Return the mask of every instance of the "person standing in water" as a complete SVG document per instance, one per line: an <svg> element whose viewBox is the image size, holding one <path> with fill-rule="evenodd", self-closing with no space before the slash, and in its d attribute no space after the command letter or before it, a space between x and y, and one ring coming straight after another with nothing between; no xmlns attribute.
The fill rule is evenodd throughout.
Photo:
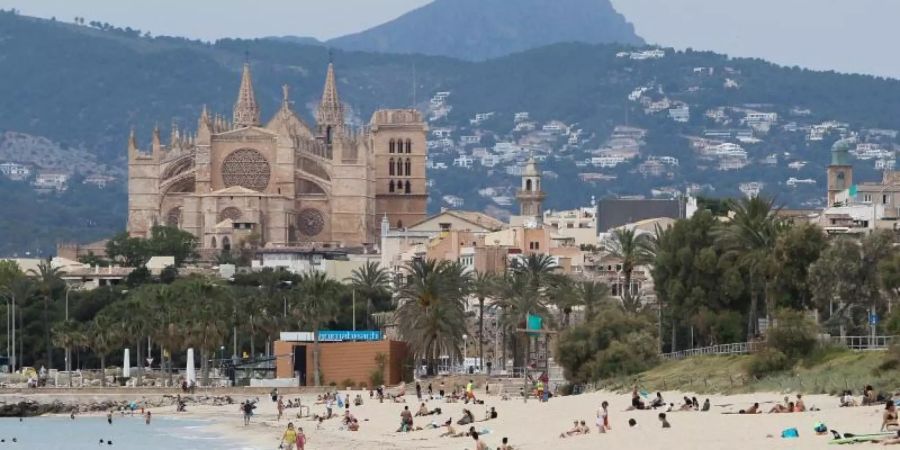
<svg viewBox="0 0 900 450"><path fill-rule="evenodd" d="M112 419L112 413L113 412L109 411L107 413L107 421L109 425L112 425L113 420Z"/></svg>
<svg viewBox="0 0 900 450"><path fill-rule="evenodd" d="M150 425L152 416L151 412L148 409L145 414L145 423L146 425Z"/></svg>

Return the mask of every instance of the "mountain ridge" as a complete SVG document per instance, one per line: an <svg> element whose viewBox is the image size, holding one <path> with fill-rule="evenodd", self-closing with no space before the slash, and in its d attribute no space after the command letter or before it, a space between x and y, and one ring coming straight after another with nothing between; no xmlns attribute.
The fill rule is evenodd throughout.
<svg viewBox="0 0 900 450"><path fill-rule="evenodd" d="M513 2L506 0L436 0L395 19L360 32L328 40L327 45L347 50L435 55L478 61L494 58L560 42L615 43L630 45L643 45L645 41L635 34L633 25L614 9L609 0L517 0Z"/></svg>

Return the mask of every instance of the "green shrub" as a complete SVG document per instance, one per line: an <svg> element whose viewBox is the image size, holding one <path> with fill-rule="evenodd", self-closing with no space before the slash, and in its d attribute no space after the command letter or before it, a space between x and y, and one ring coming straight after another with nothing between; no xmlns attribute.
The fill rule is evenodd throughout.
<svg viewBox="0 0 900 450"><path fill-rule="evenodd" d="M354 387L356 383L352 380L348 378L341 381L340 385L342 389L348 389Z"/></svg>
<svg viewBox="0 0 900 450"><path fill-rule="evenodd" d="M789 369L792 365L788 357L781 351L772 348L768 348L753 355L748 364L747 369L748 374L756 378L762 378L772 373L781 372Z"/></svg>
<svg viewBox="0 0 900 450"><path fill-rule="evenodd" d="M793 362L811 354L816 347L818 330L817 325L807 318L803 312L794 310L784 309L777 312L775 325L767 331L767 346L782 353Z"/></svg>

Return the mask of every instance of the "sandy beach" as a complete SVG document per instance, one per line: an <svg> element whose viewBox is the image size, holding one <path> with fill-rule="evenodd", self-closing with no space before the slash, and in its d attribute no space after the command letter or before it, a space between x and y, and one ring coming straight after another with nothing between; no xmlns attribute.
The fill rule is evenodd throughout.
<svg viewBox="0 0 900 450"><path fill-rule="evenodd" d="M832 429L859 434L878 432L881 422L881 406L839 408L837 397L820 395L804 396L807 407L816 407L822 410L802 413L745 415L729 414L759 401L766 412L775 402L783 400L784 394L767 393L727 396L697 396L702 403L708 397L712 405L710 412L674 412L667 414L672 429L662 429L657 417L659 411L625 411L630 404L630 395L596 392L575 396L554 398L547 403L517 400L503 400L495 396L484 397L485 405L466 405L435 400L425 403L431 409L439 406L443 412L441 416L415 417L415 426L424 426L432 422L440 424L451 417L458 421L463 408L469 408L477 419L483 418L487 408L494 406L500 415L497 420L475 423L476 429L489 429L490 433L483 437L490 448L497 448L505 435L516 448L529 449L563 448L567 449L626 448L637 445L641 448L694 449L701 448L757 449L764 448L823 448L832 436L818 436L812 431L815 422L822 422ZM364 406L349 408L362 424L359 432L342 431L339 417L324 421L322 429L317 429L316 422L307 417L296 419L297 409L287 409L285 417L278 423L275 404L266 396L259 396L260 401L250 426L244 427L237 405L221 406L190 406L187 413L176 414L172 408L154 408L154 415L209 420L211 430L253 449L277 449L282 431L289 420L303 428L308 438L307 449L344 448L377 449L461 449L474 447L471 438L440 438L445 428L429 429L408 433L397 433L400 412L405 404L371 401L366 390ZM599 435L593 425L599 405L604 400L609 402L611 432ZM590 434L561 439L558 434L569 429L575 419L586 421L593 428ZM796 439L781 439L781 430L796 426L800 436ZM302 397L305 405L315 402L315 395L286 395L286 399ZM682 393L663 392L664 399L678 403ZM407 404L413 412L419 407L414 395L407 396ZM324 405L312 405L312 414L322 414L325 410ZM628 419L637 420L637 427L628 427ZM341 391L354 396L359 391ZM344 413L335 407L335 414ZM469 427L456 426L460 431Z"/></svg>

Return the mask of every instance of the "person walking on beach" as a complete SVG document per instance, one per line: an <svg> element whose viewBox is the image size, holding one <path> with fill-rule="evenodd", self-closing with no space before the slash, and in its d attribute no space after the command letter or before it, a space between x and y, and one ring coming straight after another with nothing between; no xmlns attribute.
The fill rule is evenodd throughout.
<svg viewBox="0 0 900 450"><path fill-rule="evenodd" d="M296 440L296 444L297 450L304 450L305 448L306 439L307 439L303 431L302 427L298 427L297 431Z"/></svg>
<svg viewBox="0 0 900 450"><path fill-rule="evenodd" d="M474 393L474 384L472 379L470 379L465 388L465 402L463 403L467 404L470 400L474 402L475 398Z"/></svg>
<svg viewBox="0 0 900 450"><path fill-rule="evenodd" d="M284 433L281 442L281 449L288 450L294 450L297 442L297 433L294 427L293 423L288 423L287 428Z"/></svg>
<svg viewBox="0 0 900 450"><path fill-rule="evenodd" d="M250 425L250 420L252 413L253 407L252 402L246 401L241 404L241 408L243 415L243 420L244 426Z"/></svg>
<svg viewBox="0 0 900 450"><path fill-rule="evenodd" d="M279 397L277 404L277 420L280 421L283 415L285 407L285 405L283 401L283 397Z"/></svg>
<svg viewBox="0 0 900 450"><path fill-rule="evenodd" d="M604 433L611 430L609 423L608 402L603 401L601 405L601 409L598 410L597 416L597 420L596 424L598 428L598 433Z"/></svg>

